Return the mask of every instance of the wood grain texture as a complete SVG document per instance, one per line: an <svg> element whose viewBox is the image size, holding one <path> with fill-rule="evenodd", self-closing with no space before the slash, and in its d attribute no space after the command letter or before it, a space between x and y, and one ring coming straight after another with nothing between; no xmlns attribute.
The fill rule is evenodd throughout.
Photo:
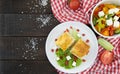
<svg viewBox="0 0 120 74"><path fill-rule="evenodd" d="M1 9L0 7L0 13L7 14L51 14L52 12L50 4L50 0L45 0L47 1L41 0L2 0L0 1L0 5Z"/></svg>
<svg viewBox="0 0 120 74"><path fill-rule="evenodd" d="M46 14L42 15L32 14L1 14L0 17L0 23L1 31L0 36L47 36L50 31L57 25L60 23L54 18L55 17L51 14Z"/></svg>
<svg viewBox="0 0 120 74"><path fill-rule="evenodd" d="M54 27L60 23L57 20L52 13L51 7L50 4L50 0L0 0L0 74L57 74L57 72L55 68L51 65L46 56L45 51L45 45L46 39L49 33Z"/></svg>
<svg viewBox="0 0 120 74"><path fill-rule="evenodd" d="M45 47L46 37L0 37L0 58L1 60L4 59L2 60L6 59L25 60L47 60L46 54L45 51Z"/></svg>
<svg viewBox="0 0 120 74"><path fill-rule="evenodd" d="M57 74L57 73L56 69L52 66L51 65L48 61L0 61L0 74Z"/></svg>

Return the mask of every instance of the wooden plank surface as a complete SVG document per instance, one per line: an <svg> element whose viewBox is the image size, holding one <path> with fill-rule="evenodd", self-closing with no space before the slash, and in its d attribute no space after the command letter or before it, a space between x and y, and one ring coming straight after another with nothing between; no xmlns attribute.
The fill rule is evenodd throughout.
<svg viewBox="0 0 120 74"><path fill-rule="evenodd" d="M57 74L57 72L55 68L51 65L46 56L45 51L45 42L48 34L56 25L60 23L61 22L58 22L52 13L50 4L50 0L0 0L0 74Z"/></svg>
<svg viewBox="0 0 120 74"><path fill-rule="evenodd" d="M51 14L40 14L42 15L36 14L1 14L0 17L1 24L0 22L1 29L1 33L0 36L47 36L50 31L57 25L60 23L54 18L55 17Z"/></svg>
<svg viewBox="0 0 120 74"><path fill-rule="evenodd" d="M47 61L0 61L0 66L1 70L0 68L0 74L57 74L56 71L56 69L52 67L50 63Z"/></svg>
<svg viewBox="0 0 120 74"><path fill-rule="evenodd" d="M45 51L45 47L46 37L0 37L0 59L9 59L24 60L47 60L46 54Z"/></svg>
<svg viewBox="0 0 120 74"><path fill-rule="evenodd" d="M2 0L0 1L0 5L1 9L0 7L0 13L7 14L14 14L12 13L17 14L51 14L52 12L50 4L50 0Z"/></svg>

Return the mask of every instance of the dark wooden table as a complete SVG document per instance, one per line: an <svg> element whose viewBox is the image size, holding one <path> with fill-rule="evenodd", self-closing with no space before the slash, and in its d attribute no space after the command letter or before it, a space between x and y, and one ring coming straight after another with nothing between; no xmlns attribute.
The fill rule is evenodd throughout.
<svg viewBox="0 0 120 74"><path fill-rule="evenodd" d="M52 13L51 7L50 4L50 0L0 0L0 74L57 74L57 72L49 62L46 56L45 51L45 47L46 37L47 37L49 32L58 24L61 22L58 22Z"/></svg>

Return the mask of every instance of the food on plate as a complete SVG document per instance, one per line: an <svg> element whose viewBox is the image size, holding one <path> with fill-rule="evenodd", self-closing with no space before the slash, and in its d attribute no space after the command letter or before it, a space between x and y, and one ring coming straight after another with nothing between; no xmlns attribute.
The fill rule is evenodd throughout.
<svg viewBox="0 0 120 74"><path fill-rule="evenodd" d="M56 41L55 39L55 42L58 47L55 52L55 53L57 57L56 59L58 63L61 67L63 67L67 69L70 69L78 66L83 62L84 62L81 57L85 56L89 51L90 50L88 50L90 46L85 43L82 39L81 36L83 36L78 33L79 32L78 29L72 28L68 29L66 29L57 39Z"/></svg>
<svg viewBox="0 0 120 74"><path fill-rule="evenodd" d="M114 47L111 43L106 40L102 38L100 38L99 37L98 42L101 46L107 50L113 51L112 50Z"/></svg>
<svg viewBox="0 0 120 74"><path fill-rule="evenodd" d="M56 45L60 47L63 51L67 50L74 42L75 41L73 37L67 32L64 32L57 40L56 42L55 40Z"/></svg>
<svg viewBox="0 0 120 74"><path fill-rule="evenodd" d="M108 65L106 64L111 64L114 58L114 53L112 51L104 50L100 56L100 59L103 64Z"/></svg>
<svg viewBox="0 0 120 74"><path fill-rule="evenodd" d="M82 58L84 56L88 54L90 46L87 44L81 39L79 39L72 48L70 52L74 55L78 57L78 58Z"/></svg>
<svg viewBox="0 0 120 74"><path fill-rule="evenodd" d="M105 36L112 36L116 34L120 34L120 6L119 6L112 4L102 4L97 7L95 9L93 13L93 19L92 17L93 21L93 24L96 30L101 34Z"/></svg>
<svg viewBox="0 0 120 74"><path fill-rule="evenodd" d="M79 66L82 62L83 61L70 53L70 49L68 49L64 52L61 48L58 48L56 52L57 58L56 59L58 63L61 67L63 67L67 69L69 69Z"/></svg>
<svg viewBox="0 0 120 74"><path fill-rule="evenodd" d="M68 5L69 3L69 7L73 10L77 10L80 6L80 1L78 0L69 0Z"/></svg>
<svg viewBox="0 0 120 74"><path fill-rule="evenodd" d="M73 29L75 28L69 30L70 35L75 39L76 42L79 38L80 40L80 37L78 33L79 31L79 29Z"/></svg>

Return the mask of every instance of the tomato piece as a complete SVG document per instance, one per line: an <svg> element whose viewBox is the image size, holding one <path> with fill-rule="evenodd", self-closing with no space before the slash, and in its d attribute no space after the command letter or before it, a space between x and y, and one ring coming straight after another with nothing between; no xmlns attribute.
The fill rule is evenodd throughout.
<svg viewBox="0 0 120 74"><path fill-rule="evenodd" d="M113 63L112 62L114 58L114 53L112 51L104 50L100 56L100 59L102 63L106 65L107 64Z"/></svg>
<svg viewBox="0 0 120 74"><path fill-rule="evenodd" d="M109 36L109 28L108 27L101 30L103 31L100 32L102 35Z"/></svg>
<svg viewBox="0 0 120 74"><path fill-rule="evenodd" d="M114 35L114 31L112 30L110 30L109 33L110 36Z"/></svg>
<svg viewBox="0 0 120 74"><path fill-rule="evenodd" d="M106 36L110 36L114 35L114 30L115 30L113 26L109 26L103 29L102 30L100 33Z"/></svg>
<svg viewBox="0 0 120 74"><path fill-rule="evenodd" d="M114 33L114 29L115 30L113 26L110 26L109 36L110 35L111 37Z"/></svg>
<svg viewBox="0 0 120 74"><path fill-rule="evenodd" d="M70 0L69 3L69 7L74 10L77 10L80 6L80 1L78 0Z"/></svg>
<svg viewBox="0 0 120 74"><path fill-rule="evenodd" d="M98 17L98 13L100 10L97 6L96 9L94 11L93 15L96 17Z"/></svg>
<svg viewBox="0 0 120 74"><path fill-rule="evenodd" d="M103 12L106 14L108 14L108 10L110 10L106 7L103 7Z"/></svg>
<svg viewBox="0 0 120 74"><path fill-rule="evenodd" d="M94 16L98 17L98 12L103 10L104 4L102 4L98 7L96 7L96 10L95 8L93 15L94 13Z"/></svg>
<svg viewBox="0 0 120 74"><path fill-rule="evenodd" d="M103 4L102 3L99 7L100 11L103 10L103 9L105 5Z"/></svg>
<svg viewBox="0 0 120 74"><path fill-rule="evenodd" d="M120 17L120 11L115 14L119 17Z"/></svg>

